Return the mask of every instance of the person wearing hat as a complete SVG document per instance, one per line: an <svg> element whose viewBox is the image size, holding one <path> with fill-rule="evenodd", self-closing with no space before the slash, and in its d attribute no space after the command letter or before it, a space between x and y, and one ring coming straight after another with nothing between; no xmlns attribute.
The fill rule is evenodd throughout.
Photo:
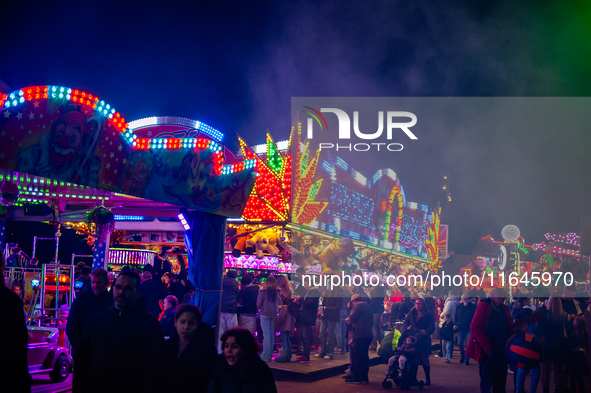
<svg viewBox="0 0 591 393"><path fill-rule="evenodd" d="M457 306L454 321L454 330L457 331L457 339L461 357L460 360L460 364L464 363L469 366L469 359L465 354L465 350L470 338L471 333L470 329L470 325L476 310L476 305L470 302L468 295L464 294L461 297L461 301Z"/></svg>
<svg viewBox="0 0 591 393"><path fill-rule="evenodd" d="M369 382L368 378L369 364L369 347L373 338L372 325L373 327L373 308L358 294L354 294L351 298L351 303L353 303L353 308L349 316L345 321L353 326L353 337L351 370L353 377L345 380L347 383L358 384L362 383L364 384Z"/></svg>

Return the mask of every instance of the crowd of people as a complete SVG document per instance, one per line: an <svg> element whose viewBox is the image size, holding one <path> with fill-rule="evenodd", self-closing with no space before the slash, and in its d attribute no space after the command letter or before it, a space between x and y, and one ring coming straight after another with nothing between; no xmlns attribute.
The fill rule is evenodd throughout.
<svg viewBox="0 0 591 393"><path fill-rule="evenodd" d="M103 268L91 271L89 289L79 293L72 305L66 331L71 344L74 362L72 392L132 391L137 392L206 392L210 393L244 391L277 392L273 376L267 364L259 358L255 337L249 330L237 327L227 330L221 337L222 354L217 353L214 329L202 321L202 313L198 307L185 303L179 304L175 295L171 295L172 278L162 285L162 292L149 282L153 279L149 271L139 274L129 269L120 272L110 288L108 273ZM6 381L10 381L11 392L31 392L31 381L27 364L27 348L28 336L22 300L0 281L0 299L6 312L6 320L0 325L3 337L10 337L7 348L11 355L2 357L0 375ZM0 272L4 274L5 266L4 259L0 255ZM162 303L161 313L151 306Z"/></svg>
<svg viewBox="0 0 591 393"><path fill-rule="evenodd" d="M66 329L74 360L73 392L94 392L111 390L114 385L120 390L145 392L156 391L189 392L276 391L273 376L267 362L291 362L293 357L292 342L296 343L296 362L309 362L313 343L319 351L313 356L331 361L337 353L349 353L350 367L345 376L346 384L365 384L369 382L369 351L377 351L391 367L395 365L402 370L409 364L424 371L426 386L431 385L431 357L440 358L446 365L452 362L455 345L459 350L459 364L470 366L471 359L478 363L481 392L504 392L508 373L512 373L516 393L524 393L526 375L531 374L530 392L536 392L540 384L542 392L585 392L582 376L589 361L591 309L587 299L576 298L574 287L565 287L563 292L546 298L515 296L509 305L504 290L495 288L487 295L482 291L453 289L444 296L421 293L402 292L397 288L374 287L370 290L359 287L344 287L327 290L311 286L309 282L292 282L284 275L253 276L246 272L238 281L236 271L229 271L223 279L219 325L212 327L204 323L200 309L190 303L189 281L168 273L161 278L149 268L140 274L130 269L122 270L109 289L109 274L103 269L90 270L80 264L76 279L84 283L71 307ZM21 299L2 284L0 294L9 311L9 324L3 324L4 334L14 337L14 361L1 365L14 376L22 375L22 391L29 391L29 377L26 371L26 352L20 344L27 339ZM509 338L515 333L526 331L538 338L544 349L541 365L529 371L509 365L505 350ZM392 332L384 332L383 326L393 327ZM279 332L280 350L275 334Z"/></svg>
<svg viewBox="0 0 591 393"><path fill-rule="evenodd" d="M429 293L402 293L396 288L385 289L379 285L368 291L361 288L339 288L329 291L304 285L296 285L294 291L285 276L278 276L283 285L278 285L274 278L268 279L259 292L257 307L260 314L263 338L263 361L270 361L273 350L275 332L280 332L283 351L276 361L287 362L292 358L290 336L297 336L299 344L297 362L309 362L313 328L319 325L317 358L332 360L335 352L350 353L351 366L346 376L347 383L363 384L368 382L368 353L385 343L393 350L407 346L408 356L397 356L396 363L410 361L423 368L426 386L431 385L430 357L438 350L434 357L441 358L446 365L452 363L454 348L459 349L459 364L469 366L471 359L478 363L481 392L505 392L508 372L513 374L513 383L517 392L525 393L525 375L532 374L530 392L536 392L539 383L543 392L563 392L568 385L570 392L585 391L582 377L588 364L590 344L589 340L590 306L585 299L575 300L575 287L565 287L563 292L547 298L534 298L517 294L507 306L507 295L503 289L494 289L487 294L481 289L454 288L445 296L433 296ZM505 352L508 339L516 333L527 331L537 337L543 345L544 355L540 366L531 370L519 369L509 363ZM390 311L391 324L401 330L401 334L384 336L382 328L386 311ZM411 333L412 342L403 341L397 347L399 335ZM239 313L241 292L245 288L244 282L237 298ZM439 346L433 344L433 340L439 340ZM549 378L553 372L553 387ZM252 286L249 277L247 283Z"/></svg>

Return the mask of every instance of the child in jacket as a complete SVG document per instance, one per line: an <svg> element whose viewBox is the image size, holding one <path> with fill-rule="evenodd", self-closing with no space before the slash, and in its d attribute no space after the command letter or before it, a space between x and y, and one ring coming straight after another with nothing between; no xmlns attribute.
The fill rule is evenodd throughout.
<svg viewBox="0 0 591 393"><path fill-rule="evenodd" d="M440 329L440 333L442 340L442 349L445 361L445 363L450 363L451 356L451 352L453 347L454 338L453 321L451 314L445 314L444 323Z"/></svg>
<svg viewBox="0 0 591 393"><path fill-rule="evenodd" d="M285 298L281 307L276 321L275 328L276 331L280 332L280 337L282 344L282 352L280 356L274 360L277 362L290 362L292 355L292 346L290 338L290 335L294 330L296 318L296 310L293 298L292 297Z"/></svg>

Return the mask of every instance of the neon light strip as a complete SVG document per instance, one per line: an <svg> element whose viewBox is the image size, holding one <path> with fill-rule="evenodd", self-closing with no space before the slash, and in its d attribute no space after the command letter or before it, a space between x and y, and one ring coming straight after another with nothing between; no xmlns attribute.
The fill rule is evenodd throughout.
<svg viewBox="0 0 591 393"><path fill-rule="evenodd" d="M222 169L222 174L230 174L254 168L256 164L256 160L254 159L250 159L234 164L232 164L224 165Z"/></svg>
<svg viewBox="0 0 591 393"><path fill-rule="evenodd" d="M199 121L189 119L180 117L171 117L165 116L163 117L151 117L135 120L129 123L129 128L134 131L143 127L159 125L177 125L193 129L196 129L211 137L218 142L222 141L224 137L224 134L210 126Z"/></svg>
<svg viewBox="0 0 591 393"><path fill-rule="evenodd" d="M180 213L179 212L178 217L182 225L184 226L185 230L189 230L190 228L190 227L187 222L183 214L184 213Z"/></svg>
<svg viewBox="0 0 591 393"><path fill-rule="evenodd" d="M0 96L0 107L4 110L15 107L28 101L47 99L62 100L66 103L70 101L83 106L89 107L96 111L105 117L117 130L123 134L125 140L133 147L137 146L136 140L138 139L134 132L135 129L151 125L168 124L173 124L185 126L199 130L217 141L221 142L224 136L221 132L201 122L184 118L170 117L152 117L133 121L131 127L125 120L111 105L102 100L98 97L80 90L61 86L48 86L33 86L14 91ZM196 138L186 138L193 140Z"/></svg>
<svg viewBox="0 0 591 393"><path fill-rule="evenodd" d="M257 154L266 154L267 152L267 144L260 144L252 147L253 151ZM284 151L288 150L289 146L289 140L286 140L282 141L276 142L276 146L278 151Z"/></svg>
<svg viewBox="0 0 591 393"><path fill-rule="evenodd" d="M124 132L128 126L123 117L109 104L102 100L97 96L75 89L59 86L54 86L48 85L46 86L34 86L28 87L0 96L0 106L4 109L15 107L28 101L47 99L63 100L65 102L72 101L77 104L92 108L108 119L119 132Z"/></svg>
<svg viewBox="0 0 591 393"><path fill-rule="evenodd" d="M571 233L557 235L559 234L553 234L547 233L544 235L547 240L551 240L557 243L563 243L575 246L580 246L580 236L573 232L569 232Z"/></svg>
<svg viewBox="0 0 591 393"><path fill-rule="evenodd" d="M146 219L147 218L143 216L125 215L114 215L114 219L117 221L145 221Z"/></svg>

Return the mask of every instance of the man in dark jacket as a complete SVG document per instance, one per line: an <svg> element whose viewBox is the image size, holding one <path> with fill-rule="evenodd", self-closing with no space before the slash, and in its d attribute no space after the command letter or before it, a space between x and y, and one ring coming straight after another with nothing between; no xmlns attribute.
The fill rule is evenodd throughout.
<svg viewBox="0 0 591 393"><path fill-rule="evenodd" d="M221 303L221 310L219 324L219 337L221 338L224 332L237 326L238 325L237 314L237 305L239 293L239 288L236 279L236 271L228 271L222 282L222 290L223 288ZM219 341L217 348L219 353L221 353L221 341Z"/></svg>
<svg viewBox="0 0 591 393"><path fill-rule="evenodd" d="M404 298L400 305L398 309L398 313L396 317L396 319L404 321L406 318L406 316L414 306L414 302L411 300L411 296L409 292L406 292L403 294Z"/></svg>
<svg viewBox="0 0 591 393"><path fill-rule="evenodd" d="M82 336L93 315L97 313L109 309L113 304L113 295L107 291L108 275L106 270L99 268L92 271L90 284L91 290L79 294L73 303L69 313L66 328L66 333L71 344L74 357Z"/></svg>
<svg viewBox="0 0 591 393"><path fill-rule="evenodd" d="M476 305L475 305L469 301L469 297L464 293L461 297L461 301L456 308L456 314L454 320L454 330L458 333L457 337L458 345L459 346L461 355L460 364L464 363L469 366L469 358L465 354L465 348L470 339L470 326L476 310Z"/></svg>
<svg viewBox="0 0 591 393"><path fill-rule="evenodd" d="M145 271L142 275L143 280L140 286L141 294L145 301L147 311L155 317L158 318L162 310L160 306L160 300L166 297L167 293L163 287L159 283L154 280L152 275L150 271Z"/></svg>
<svg viewBox="0 0 591 393"><path fill-rule="evenodd" d="M3 255L0 252L0 276L2 279L0 282L0 303L2 306L2 321L0 324L0 336L3 340L2 347L2 354L0 357L0 379L4 385L6 391L18 393L31 392L31 379L28 372L27 359L27 350L28 336L25 319L23 304L20 298L8 288L5 286L4 279L5 264Z"/></svg>
<svg viewBox="0 0 591 393"><path fill-rule="evenodd" d="M312 328L316 323L319 304L319 299L321 295L320 291L316 288L309 285L312 283L304 281L303 285L306 290L306 295L297 299L298 303L301 307L300 316L299 320L301 329L301 335L303 343L303 355L297 358L297 361L306 363L310 361L310 357L312 334Z"/></svg>
<svg viewBox="0 0 591 393"><path fill-rule="evenodd" d="M251 274L247 273L242 276L241 283L242 287L239 292L238 301L241 305L240 309L239 326L248 329L254 336L257 326L256 320L257 306L257 300L260 287L257 285L252 284L253 278Z"/></svg>
<svg viewBox="0 0 591 393"><path fill-rule="evenodd" d="M469 340L467 355L479 362L480 388L481 393L500 392L505 392L507 373L507 360L505 350L507 342L513 332L513 320L510 314L509 307L504 304L506 294L503 288L494 288L491 292L490 297L479 302L473 319L470 326L471 333L475 340Z"/></svg>
<svg viewBox="0 0 591 393"><path fill-rule="evenodd" d="M352 296L353 308L346 322L353 325L353 348L351 370L353 374L353 378L345 380L348 383L358 384L361 383L368 383L369 359L368 351L373 337L372 329L373 321L373 310L371 306L362 299L360 295L356 294Z"/></svg>
<svg viewBox="0 0 591 393"><path fill-rule="evenodd" d="M115 283L113 291L114 306L93 316L80 341L76 358L76 365L73 376L73 392L102 392L113 391L146 393L159 391L158 378L164 340L162 331L157 320L138 304L140 293L140 278L136 273L128 271L120 274Z"/></svg>
<svg viewBox="0 0 591 393"><path fill-rule="evenodd" d="M337 297L333 290L326 293L323 299L323 313L320 331L321 349L319 353L314 357L325 358L332 360L334 355L335 339L336 326L340 319L340 311L342 304L342 297Z"/></svg>

